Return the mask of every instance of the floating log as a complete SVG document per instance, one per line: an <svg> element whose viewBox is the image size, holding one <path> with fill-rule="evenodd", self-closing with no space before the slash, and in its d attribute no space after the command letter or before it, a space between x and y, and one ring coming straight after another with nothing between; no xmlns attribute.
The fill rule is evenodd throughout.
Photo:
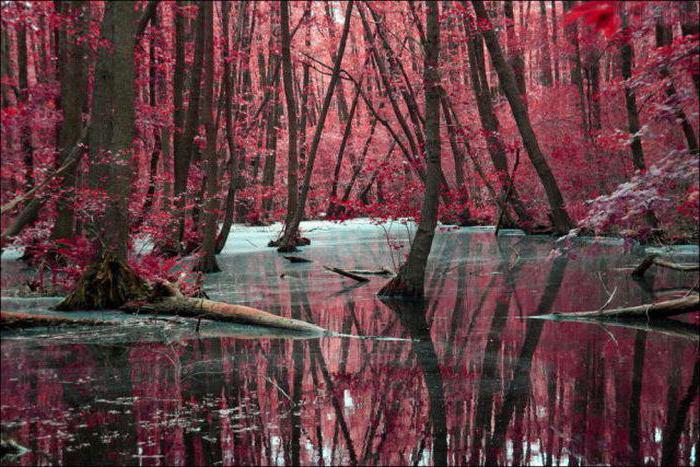
<svg viewBox="0 0 700 467"><path fill-rule="evenodd" d="M359 269L354 269L348 270L346 271L353 274L364 275L391 275L395 274L392 271L385 268L373 270Z"/></svg>
<svg viewBox="0 0 700 467"><path fill-rule="evenodd" d="M335 273L355 280L359 282L368 282L369 279L345 270L339 268L333 267L324 266L325 269Z"/></svg>
<svg viewBox="0 0 700 467"><path fill-rule="evenodd" d="M656 319L679 315L700 310L700 301L698 293L695 293L681 298L643 305L605 310L588 311L567 313L556 313L545 315L538 315L533 317L561 318L564 319L587 318L603 319L612 318L637 318Z"/></svg>
<svg viewBox="0 0 700 467"><path fill-rule="evenodd" d="M85 326L98 326L115 324L114 322L81 318L66 317L49 315L33 314L28 313L0 311L0 330L13 329L43 327L74 326L80 325Z"/></svg>
<svg viewBox="0 0 700 467"><path fill-rule="evenodd" d="M184 297L177 291L170 296L159 300L149 301L139 301L129 302L120 308L124 311L134 313L140 312L164 315L188 317L262 326L321 334L326 333L325 329L310 323L300 320L282 317L268 312L241 305L236 305L204 299L190 298Z"/></svg>
<svg viewBox="0 0 700 467"><path fill-rule="evenodd" d="M685 264L677 263L659 258L659 254L651 254L644 259L632 272L632 277L637 279L642 278L647 270L654 265L680 271L696 271L700 270L700 264Z"/></svg>
<svg viewBox="0 0 700 467"><path fill-rule="evenodd" d="M556 321L565 321L588 324L592 324L618 327L657 333L672 337L686 339L695 342L700 342L700 327L697 325L673 319L666 318L651 320L636 318L617 319L613 318L607 319L602 322L600 319L590 318L575 317L568 319L563 315L534 316L530 318L537 318L550 319Z"/></svg>
<svg viewBox="0 0 700 467"><path fill-rule="evenodd" d="M302 257L296 256L286 256L285 254L284 258L292 263L308 263L313 262L310 260Z"/></svg>

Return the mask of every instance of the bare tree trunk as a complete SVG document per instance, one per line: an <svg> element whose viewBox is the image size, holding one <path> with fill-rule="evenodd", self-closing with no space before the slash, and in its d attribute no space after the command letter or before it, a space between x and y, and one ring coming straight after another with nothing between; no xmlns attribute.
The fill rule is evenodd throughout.
<svg viewBox="0 0 700 467"><path fill-rule="evenodd" d="M542 44L542 55L540 71L540 80L543 86L548 87L552 87L552 68L550 51L547 18L546 13L545 0L540 0L539 4L540 8L540 25L542 37L541 36Z"/></svg>
<svg viewBox="0 0 700 467"><path fill-rule="evenodd" d="M499 121L494 111L487 83L483 53L483 44L481 34L477 34L468 41L469 68L472 87L475 97L481 125L486 135L487 149L500 181L499 186L499 193L500 204L506 203L505 196L509 186L514 186L508 173L508 163L504 144L501 138ZM511 193L510 200L521 224L529 224L532 220L520 199L516 188ZM465 22L465 32L469 35L467 26Z"/></svg>
<svg viewBox="0 0 700 467"><path fill-rule="evenodd" d="M129 230L128 201L130 182L130 155L134 125L134 40L135 26L134 2L107 3L103 22L102 37L113 43L113 48L100 48L96 67L91 124L88 136L92 164L90 168L89 183L92 188L104 188L107 195L107 209L103 216L95 219L92 228L103 249L109 251L122 260L126 259Z"/></svg>
<svg viewBox="0 0 700 467"><path fill-rule="evenodd" d="M335 216L337 209L336 198L344 153L352 131L352 122L358 105L360 94L360 90L358 88L353 99L349 115L345 127L335 164L331 190L329 196L329 205L327 211L327 216Z"/></svg>
<svg viewBox="0 0 700 467"><path fill-rule="evenodd" d="M639 116L636 101L636 97L634 89L628 84L632 76L632 69L633 51L631 38L620 46L622 77L626 83L624 88L628 125L628 129L632 139L630 145L633 165L636 170L645 170L646 168L642 144L639 134L640 129ZM653 228L658 228L658 221L652 209L645 214L646 222ZM621 13L623 30L627 30L627 15L624 9Z"/></svg>
<svg viewBox="0 0 700 467"><path fill-rule="evenodd" d="M324 125L336 85L339 80L341 65L349 32L351 20L353 2L352 0L347 3L347 7L345 13L345 22L336 58L330 80L316 127L309 153L302 186L301 191L296 210L291 223L285 225L285 230L282 238L279 243L278 251L293 251L295 248L294 244L299 235L298 231L299 225L304 214L305 206L311 182L311 177L315 159Z"/></svg>
<svg viewBox="0 0 700 467"><path fill-rule="evenodd" d="M675 109L675 115L681 126L686 139L688 149L691 154L698 154L698 139L693 128L680 104L676 102L678 98L676 90L669 69L665 66L663 66L660 73L663 79L666 80L665 87L665 91L672 105ZM658 6L655 13L656 17L656 47L663 47L670 46L673 41L672 29L665 23L663 14Z"/></svg>
<svg viewBox="0 0 700 467"><path fill-rule="evenodd" d="M695 35L700 33L700 27L697 22L698 16L698 2L685 0L680 2L679 2L681 17L681 31L684 36L688 36ZM700 73L692 73L692 77L699 103L700 101Z"/></svg>
<svg viewBox="0 0 700 467"><path fill-rule="evenodd" d="M202 108L203 120L206 130L206 145L205 152L206 174L206 194L204 218L203 247L202 255L195 269L205 273L211 273L220 271L216 258L217 213L219 205L217 196L218 188L218 164L216 147L217 135L217 125L213 115L214 81L214 69L215 53L213 15L213 2L203 2L199 8L203 8L205 19L205 52L204 100Z"/></svg>
<svg viewBox="0 0 700 467"><path fill-rule="evenodd" d="M506 31L508 46L508 60L514 72L518 90L523 97L524 101L527 102L525 74L525 67L521 39L516 36L515 29L515 24L513 6L512 0L506 0L503 4L504 12L506 19Z"/></svg>
<svg viewBox="0 0 700 467"><path fill-rule="evenodd" d="M554 63L554 77L555 83L559 84L561 80L560 67L559 56L560 56L559 52L560 50L558 42L558 34L557 15L556 2L553 0L551 0L552 29L552 43L554 51L553 57Z"/></svg>
<svg viewBox="0 0 700 467"><path fill-rule="evenodd" d="M578 37L578 27L575 21L565 26L565 34L570 47L574 49L574 52L569 54L570 78L571 84L576 86L578 98L576 102L576 106L581 117L582 134L588 139L589 133L585 109L582 73L582 67L580 55L580 49ZM576 2L571 0L564 1L564 12L569 11Z"/></svg>
<svg viewBox="0 0 700 467"><path fill-rule="evenodd" d="M186 213L187 182L194 149L194 140L199 124L199 112L205 36L204 25L205 21L203 8L201 3L194 26L196 33L194 61L192 67L192 77L190 85L189 103L186 118L182 118L184 128L181 138L175 146L175 172L174 189L175 203L178 219L178 225L176 239L177 250L180 251L184 233ZM176 17L176 29L178 21L184 21L184 19ZM182 55L183 67L182 71L184 74L184 55ZM177 113L178 107L176 103L176 125L178 117ZM184 54L184 44L182 44L183 50L176 52ZM176 126L176 131L180 129Z"/></svg>
<svg viewBox="0 0 700 467"><path fill-rule="evenodd" d="M550 205L554 231L560 234L566 233L574 226L565 207L565 204L558 185L544 156L541 151L535 134L530 121L527 109L519 94L512 70L504 58L496 35L493 29L489 29L482 32L493 63L508 100L525 147L544 188ZM477 16L482 22L490 22L483 4L477 1L471 1Z"/></svg>
<svg viewBox="0 0 700 467"><path fill-rule="evenodd" d="M29 90L28 76L27 41L27 27L24 23L20 22L17 32L18 82L20 95L24 106L30 106L31 102ZM35 184L34 176L33 147L31 121L31 113L28 112L25 117L26 121L20 130L20 135L21 149L23 154L25 190L29 191Z"/></svg>
<svg viewBox="0 0 700 467"><path fill-rule="evenodd" d="M401 267L397 275L379 291L380 296L399 296L416 299L422 299L424 295L425 271L432 244L437 221L441 178L440 105L440 80L439 67L440 41L439 2L426 2L426 36L423 80L425 91L425 116L426 156L427 168L424 199L418 228L410 250L407 262Z"/></svg>
<svg viewBox="0 0 700 467"><path fill-rule="evenodd" d="M154 204L155 193L156 189L156 177L163 146L161 135L161 128L153 126L153 139L154 139L149 166L148 186L143 207L139 218L136 223L139 227L149 214ZM151 39L149 46L149 82L148 86L149 92L149 104L155 112L158 101L157 95L158 77L159 73L156 69L155 39ZM158 16L155 12L151 22L154 28L159 28Z"/></svg>
<svg viewBox="0 0 700 467"><path fill-rule="evenodd" d="M293 69L290 50L291 42L289 23L289 5L288 1L282 1L280 5L281 11L281 30L283 81L286 99L287 109L288 143L287 212L285 223L289 225L297 209L298 184L297 175L298 168L297 151L297 138L298 134L297 123L297 111L293 85Z"/></svg>
<svg viewBox="0 0 700 467"><path fill-rule="evenodd" d="M338 107L339 122L346 123L348 118L348 109L347 100L345 96L344 87L341 80L337 85L337 95L336 99ZM330 8L331 2L324 2L326 20L331 44L336 44L336 31L335 20ZM337 57L336 52L331 49L331 61L335 62Z"/></svg>
<svg viewBox="0 0 700 467"><path fill-rule="evenodd" d="M272 69L276 67L281 61L280 55L275 51L279 45L279 33L280 35L279 23L274 21L271 16L271 27L272 33L269 39L269 59L268 76L270 80L267 85L271 87L272 104L270 108L267 120L265 143L266 157L263 172L262 183L263 187L267 187L271 190L274 184L274 178L276 166L276 158L279 117L282 111L279 94L280 73L273 75ZM268 197L263 200L262 206L264 211L270 211L272 207L272 199ZM279 8L279 4L273 4L275 8Z"/></svg>
<svg viewBox="0 0 700 467"><path fill-rule="evenodd" d="M80 139L82 131L82 112L83 102L87 93L86 65L83 58L85 52L83 46L78 44L73 37L69 36L64 29L59 32L59 57L58 61L61 89L61 104L64 116L59 136L59 165L64 165L71 151ZM74 193L76 182L75 176L77 163L61 177L60 182L61 186L57 203L56 221L51 234L52 239L69 238L73 236L74 228ZM62 8L67 8L70 13L80 15L85 5L69 2Z"/></svg>

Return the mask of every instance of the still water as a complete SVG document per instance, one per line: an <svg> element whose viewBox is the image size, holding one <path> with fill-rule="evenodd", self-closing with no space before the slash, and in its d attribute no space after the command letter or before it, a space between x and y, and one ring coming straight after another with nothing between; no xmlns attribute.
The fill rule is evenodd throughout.
<svg viewBox="0 0 700 467"><path fill-rule="evenodd" d="M598 309L610 300L608 307L635 305L675 295L674 289L697 285L698 274L653 270L643 283L630 280L629 271L645 254L613 241L578 240L566 255L551 254L558 246L549 237L523 236L511 231L496 239L490 229L472 228L442 231L436 237L428 271L427 301L422 305L380 302L374 295L387 279L375 276L364 286L325 270L323 265L362 269L389 268L407 252L405 227L398 225L379 227L357 220L344 225L317 223L305 225L313 244L300 253L314 262L293 265L264 245L274 234L274 228L238 228L218 261L224 272L207 277L206 290L212 299L244 304L312 322L341 334L396 338L386 339L328 336L314 339L246 326L207 322L197 334L191 322L177 319L158 321L109 313L105 316L125 321L117 327L22 331L2 334L1 435L29 449L22 456L2 458L2 464L259 465L398 464L402 465L495 464L573 465L578 464L698 464L700 417L697 315L651 327L641 322L628 327L526 319L530 314ZM3 256L3 310L46 311L57 298L19 298L14 292L27 273L19 261ZM679 261L698 261L697 247L680 247L670 256Z"/></svg>

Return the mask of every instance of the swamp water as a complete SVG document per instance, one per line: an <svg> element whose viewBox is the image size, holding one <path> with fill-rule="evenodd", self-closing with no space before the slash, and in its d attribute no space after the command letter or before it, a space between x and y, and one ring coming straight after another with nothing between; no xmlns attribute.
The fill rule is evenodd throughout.
<svg viewBox="0 0 700 467"><path fill-rule="evenodd" d="M123 326L6 332L2 334L1 434L30 450L21 456L2 458L2 465L65 464L203 465L258 464L506 464L566 465L581 464L698 464L700 416L697 315L649 329L641 322L629 327L524 319L529 315L552 311L565 312L598 309L610 299L609 308L639 304L669 296L669 289L697 285L698 275L652 268L643 282L632 281L628 273L644 256L643 251L625 251L621 242L579 239L568 256L552 256L553 239L506 231L496 240L491 229L471 228L442 231L436 237L428 269L427 302L421 306L400 302L384 304L374 295L388 279L374 276L365 286L322 269L324 265L353 269L393 268L391 257L408 251L394 248L408 234L402 225L378 227L359 220L340 225L320 222L302 225L313 244L297 254L315 262L293 265L265 245L277 229L237 227L219 260L223 272L206 277L206 291L212 299L243 304L315 323L337 333L399 339L366 339L332 336L309 338L255 327L203 322L199 334L188 320L154 320L108 312L99 316L125 321ZM7 252L2 259L2 310L44 312L59 299L17 297L16 290L29 272ZM679 247L670 256L679 262L698 261L698 247Z"/></svg>

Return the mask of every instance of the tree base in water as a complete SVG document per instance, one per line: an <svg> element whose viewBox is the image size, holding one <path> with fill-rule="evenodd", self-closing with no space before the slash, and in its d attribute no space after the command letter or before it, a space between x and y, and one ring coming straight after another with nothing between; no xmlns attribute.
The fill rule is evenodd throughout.
<svg viewBox="0 0 700 467"><path fill-rule="evenodd" d="M298 236L289 242L290 243L283 244L284 236L280 239L276 240L272 240L268 243L268 247L277 247L277 251L285 253L298 251L297 246L306 246L311 244L311 240L305 237Z"/></svg>
<svg viewBox="0 0 700 467"><path fill-rule="evenodd" d="M391 297L413 300L422 300L424 297L424 292L422 283L420 286L411 283L405 279L401 270L397 276L396 276L380 289L377 296L390 298Z"/></svg>
<svg viewBox="0 0 700 467"><path fill-rule="evenodd" d="M122 260L108 252L103 254L100 258L87 269L79 280L74 290L54 308L61 311L116 309L129 301L147 298L149 292L149 288L145 281L140 277Z"/></svg>
<svg viewBox="0 0 700 467"><path fill-rule="evenodd" d="M200 258L194 270L204 273L216 273L221 271L215 256L211 255L207 255Z"/></svg>

